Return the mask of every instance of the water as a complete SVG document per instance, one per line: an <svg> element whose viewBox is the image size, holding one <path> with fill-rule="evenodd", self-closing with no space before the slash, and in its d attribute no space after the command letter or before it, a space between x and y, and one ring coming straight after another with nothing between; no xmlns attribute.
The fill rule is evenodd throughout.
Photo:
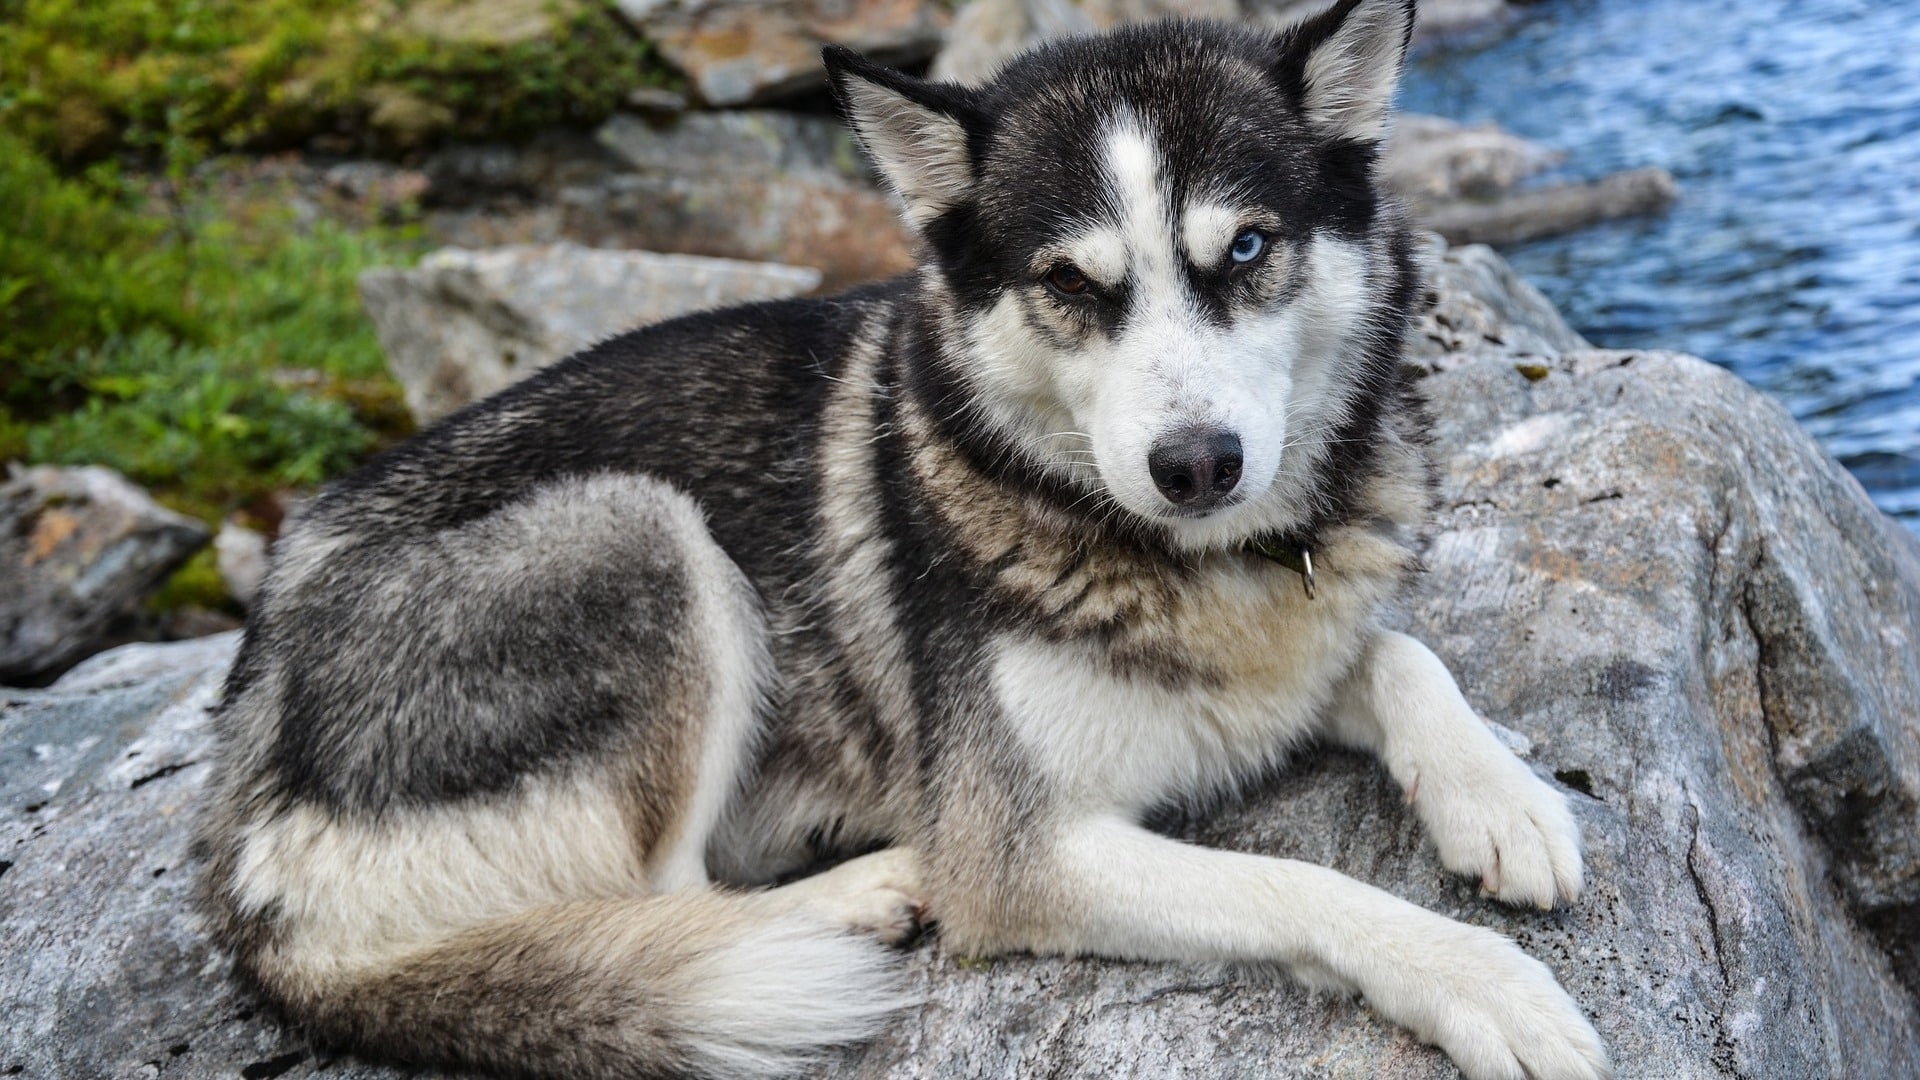
<svg viewBox="0 0 1920 1080"><path fill-rule="evenodd" d="M1722 364L1779 399L1857 477L1881 507L1920 532L1920 4L1834 0L1559 0L1530 10L1519 29L1481 48L1426 56L1415 64L1401 101L1407 109L1468 121L1488 120L1571 154L1564 173L1582 178L1639 166L1664 166L1680 180L1681 200L1665 218L1622 223L1512 248L1504 252L1592 342L1605 347L1678 349Z"/></svg>

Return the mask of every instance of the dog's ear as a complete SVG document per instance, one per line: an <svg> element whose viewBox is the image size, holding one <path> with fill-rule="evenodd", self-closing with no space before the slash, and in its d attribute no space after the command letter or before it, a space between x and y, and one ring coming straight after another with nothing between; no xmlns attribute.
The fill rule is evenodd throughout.
<svg viewBox="0 0 1920 1080"><path fill-rule="evenodd" d="M1292 27L1281 40L1280 78L1294 90L1306 121L1329 136L1360 142L1379 142L1387 133L1387 116L1412 33L1414 17L1414 0L1343 0L1331 8Z"/></svg>
<svg viewBox="0 0 1920 1080"><path fill-rule="evenodd" d="M919 80L875 63L841 46L826 46L822 56L837 98L860 140L890 184L905 201L908 220L917 229L967 198L975 182L968 128L978 115L968 91L956 85Z"/></svg>

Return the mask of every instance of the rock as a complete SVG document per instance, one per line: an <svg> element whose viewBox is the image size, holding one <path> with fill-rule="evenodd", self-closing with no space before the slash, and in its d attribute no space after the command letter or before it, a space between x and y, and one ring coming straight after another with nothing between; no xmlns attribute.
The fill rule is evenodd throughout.
<svg viewBox="0 0 1920 1080"><path fill-rule="evenodd" d="M1168 17L1187 17L1236 21L1243 14L1237 0L1010 0L969 0L956 14L945 43L930 68L930 77L973 85L984 83L1010 58L1045 41L1106 30L1122 24Z"/></svg>
<svg viewBox="0 0 1920 1080"><path fill-rule="evenodd" d="M909 63L932 57L950 20L944 5L927 0L617 0L620 10L659 50L668 61L683 70L703 101L712 106L733 106L769 100L823 87L826 79L818 55L823 44L838 43L892 63Z"/></svg>
<svg viewBox="0 0 1920 1080"><path fill-rule="evenodd" d="M436 151L426 158L421 169L428 181L426 196L436 206L465 206L507 197L551 199L560 189L601 184L622 169L622 163L587 134L552 130L521 144L491 143L453 145Z"/></svg>
<svg viewBox="0 0 1920 1080"><path fill-rule="evenodd" d="M1492 124L1463 125L1438 117L1404 113L1396 118L1394 131L1382 156L1382 179L1389 188L1407 200L1416 219L1454 244L1513 243L1582 229L1605 220L1662 212L1677 198L1677 184L1663 169L1639 169L1613 174L1596 181L1561 183L1535 189L1520 188L1520 183L1564 161L1565 154L1503 130Z"/></svg>
<svg viewBox="0 0 1920 1080"><path fill-rule="evenodd" d="M1595 1021L1623 1077L1920 1076L1920 767L1920 543L1879 512L1780 408L1725 372L1684 356L1577 349L1525 359L1486 341L1559 336L1484 250L1437 253L1439 309L1487 311L1473 354L1428 367L1442 477L1437 536L1401 622L1442 654L1475 704L1571 794L1588 842L1588 893L1568 911L1504 910L1447 874L1381 768L1360 756L1318 751L1302 757L1243 803L1162 826L1194 842L1326 863L1432 909L1510 934L1549 965ZM49 690L6 693L0 715L1 824L0 995L15 1005L0 1032L0 1074L99 1076L229 1077L236 1073L394 1080L409 1074L318 1054L229 983L186 906L186 808L205 775L209 739L202 713L233 645L230 638L97 656ZM1355 1004L1253 973L1204 967L1011 957L980 965L951 956L935 938L906 957L926 1002L873 1044L832 1058L817 1075L856 1077L1346 1076L1409 1080L1457 1076L1444 1059ZM1462 284L1499 293L1467 300L1449 294Z"/></svg>
<svg viewBox="0 0 1920 1080"><path fill-rule="evenodd" d="M970 0L957 10L945 43L927 72L931 78L971 85L982 85L1010 58L1048 40L1092 33L1096 28L1091 18L1071 0Z"/></svg>
<svg viewBox="0 0 1920 1080"><path fill-rule="evenodd" d="M1513 192L1491 201L1457 200L1415 207L1415 216L1421 223L1455 243L1507 244L1575 231L1608 220L1663 212L1678 197L1678 186L1665 169L1647 168L1612 174L1596 181L1560 184L1537 190Z"/></svg>
<svg viewBox="0 0 1920 1080"><path fill-rule="evenodd" d="M1426 201L1492 196L1513 188L1517 183L1563 161L1565 154L1506 131L1491 123L1464 125L1439 117L1403 112L1397 115L1381 161L1381 178L1388 187L1405 198Z"/></svg>
<svg viewBox="0 0 1920 1080"><path fill-rule="evenodd" d="M1455 38L1497 28L1514 17L1517 5L1506 0L1418 0L1416 22L1414 31L1416 43ZM1247 15L1253 20L1276 26L1288 25L1330 6L1329 0L1246 0Z"/></svg>
<svg viewBox="0 0 1920 1080"><path fill-rule="evenodd" d="M812 291L821 281L817 270L681 255L591 249L562 244L475 251L448 249L431 254L414 269L371 269L360 276L360 290L393 372L418 423L425 424L504 387L555 360L625 330L694 311L747 301L792 296Z"/></svg>
<svg viewBox="0 0 1920 1080"><path fill-rule="evenodd" d="M230 520L223 524L214 539L218 571L231 597L244 608L250 608L268 568L268 540L261 533Z"/></svg>
<svg viewBox="0 0 1920 1080"><path fill-rule="evenodd" d="M764 109L690 113L659 122L649 122L628 114L616 114L598 129L594 139L628 169L650 176L711 177L737 171L770 178L795 176L871 187L875 176L848 127L836 117Z"/></svg>
<svg viewBox="0 0 1920 1080"><path fill-rule="evenodd" d="M914 266L914 242L887 196L880 191L846 127L834 118L768 110L687 113L650 119L617 114L591 140L550 135L526 147L476 146L452 148L429 159L426 168L438 206L428 217L428 230L443 243L470 248L574 240L598 245L817 267L829 289L901 274Z"/></svg>
<svg viewBox="0 0 1920 1080"><path fill-rule="evenodd" d="M837 288L905 273L915 265L915 243L890 199L877 187L865 158L845 126L834 118L780 112L749 110L719 113L688 113L669 123L652 124L630 116L614 116L596 136L630 170L597 187L568 189L560 196L562 229L570 235L599 235L623 245L815 267L822 272L824 288Z"/></svg>
<svg viewBox="0 0 1920 1080"><path fill-rule="evenodd" d="M1444 370L1475 356L1499 353L1519 359L1588 349L1592 346L1570 327L1543 294L1513 271L1512 267L1489 247L1476 245L1449 248L1440 238L1428 233L1422 254L1428 277L1427 300L1429 305L1410 338L1407 359L1431 371Z"/></svg>
<svg viewBox="0 0 1920 1080"><path fill-rule="evenodd" d="M422 199L430 190L431 180L424 172L375 161L348 161L327 166L321 173L322 183L334 194L352 203L369 205L378 211L397 211Z"/></svg>
<svg viewBox="0 0 1920 1080"><path fill-rule="evenodd" d="M160 506L143 491L113 470L100 467L65 468L10 468L9 480L0 487L0 683L26 683L49 677L110 643L119 621L133 614L144 598L208 540L208 530L198 522Z"/></svg>
<svg viewBox="0 0 1920 1080"><path fill-rule="evenodd" d="M313 1054L224 977L223 961L212 953L191 904L196 868L188 843L194 802L209 766L205 708L215 701L239 637L230 635L171 644L127 646L89 660L44 691L0 691L0 921L8 947L0 951L0 998L9 1004L0 1032L0 1074L31 1078L305 1076L312 1072ZM395 1076L389 1071L347 1064L327 1077Z"/></svg>

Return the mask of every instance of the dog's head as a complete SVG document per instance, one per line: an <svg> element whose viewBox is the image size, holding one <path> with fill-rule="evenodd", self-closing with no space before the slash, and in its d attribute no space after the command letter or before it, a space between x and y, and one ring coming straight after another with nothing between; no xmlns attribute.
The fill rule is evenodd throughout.
<svg viewBox="0 0 1920 1080"><path fill-rule="evenodd" d="M1003 442L997 453L1086 488L1185 547L1204 547L1311 520L1341 425L1377 385L1382 336L1396 339L1401 323L1382 314L1391 259L1371 172L1412 25L1411 0L1345 0L1326 12L1279 34L1194 22L1159 23L1049 45L1012 61L989 85L975 89L914 79L837 48L825 53L832 80L858 135L900 198L932 254L924 281L950 310L943 357L975 429Z"/></svg>

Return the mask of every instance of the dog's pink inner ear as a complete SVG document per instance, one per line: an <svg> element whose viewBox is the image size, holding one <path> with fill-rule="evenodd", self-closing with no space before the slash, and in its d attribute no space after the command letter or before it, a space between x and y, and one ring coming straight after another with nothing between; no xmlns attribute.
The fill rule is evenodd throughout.
<svg viewBox="0 0 1920 1080"><path fill-rule="evenodd" d="M918 228L965 199L974 184L966 130L954 117L914 101L895 89L870 81L854 71L842 74L839 89L857 135L891 186L905 200L907 221Z"/></svg>
<svg viewBox="0 0 1920 1080"><path fill-rule="evenodd" d="M1344 17L1319 43L1311 43L1304 63L1302 111L1309 122L1331 136L1357 141L1378 142L1387 135L1387 117L1410 37L1414 9L1408 0L1363 0L1347 9ZM1312 19L1302 30L1325 30Z"/></svg>

